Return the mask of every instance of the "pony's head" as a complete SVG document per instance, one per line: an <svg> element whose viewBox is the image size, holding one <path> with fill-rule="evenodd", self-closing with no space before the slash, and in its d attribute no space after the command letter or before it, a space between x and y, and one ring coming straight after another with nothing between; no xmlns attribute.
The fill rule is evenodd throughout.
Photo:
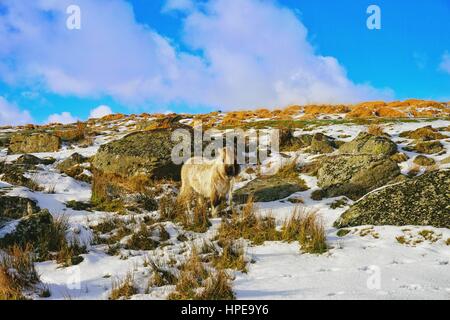
<svg viewBox="0 0 450 320"><path fill-rule="evenodd" d="M237 155L234 149L235 148L228 147L224 147L226 148L219 149L218 153L219 157L218 158L220 162L224 164L225 174L229 177L234 177L240 174L240 166L237 161Z"/></svg>

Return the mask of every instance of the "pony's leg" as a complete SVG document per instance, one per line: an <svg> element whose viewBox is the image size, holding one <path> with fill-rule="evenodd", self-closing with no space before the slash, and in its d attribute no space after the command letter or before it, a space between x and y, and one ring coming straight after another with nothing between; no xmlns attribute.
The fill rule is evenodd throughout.
<svg viewBox="0 0 450 320"><path fill-rule="evenodd" d="M218 207L220 204L220 198L215 195L213 195L210 197L211 201L211 213L213 218L219 217L218 216Z"/></svg>
<svg viewBox="0 0 450 320"><path fill-rule="evenodd" d="M230 187L229 189L227 202L230 209L232 208L233 202L233 197L234 181L234 177L230 182Z"/></svg>

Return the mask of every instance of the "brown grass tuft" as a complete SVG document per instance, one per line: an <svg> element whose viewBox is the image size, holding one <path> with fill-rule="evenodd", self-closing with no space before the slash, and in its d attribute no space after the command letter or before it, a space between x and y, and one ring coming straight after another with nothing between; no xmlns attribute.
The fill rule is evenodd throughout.
<svg viewBox="0 0 450 320"><path fill-rule="evenodd" d="M129 299L134 295L138 293L138 291L134 283L134 276L132 272L129 272L125 277L125 278L120 280L120 279L113 281L112 285L112 289L110 294L109 299L110 300Z"/></svg>
<svg viewBox="0 0 450 320"><path fill-rule="evenodd" d="M301 247L304 252L315 254L321 254L327 251L328 247L326 241L325 230L321 221L319 220L316 212L306 212L304 208L296 207L291 217L284 222L281 233L281 240L289 242L299 241Z"/></svg>
<svg viewBox="0 0 450 320"><path fill-rule="evenodd" d="M34 267L32 248L28 246L24 249L18 246L14 246L4 253L0 260L0 300L25 300L23 293L24 290L31 289L40 282L39 277Z"/></svg>

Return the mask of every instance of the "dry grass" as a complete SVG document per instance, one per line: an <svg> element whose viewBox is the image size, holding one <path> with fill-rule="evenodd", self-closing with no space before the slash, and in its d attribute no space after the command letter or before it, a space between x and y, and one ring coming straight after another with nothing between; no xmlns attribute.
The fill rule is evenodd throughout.
<svg viewBox="0 0 450 320"><path fill-rule="evenodd" d="M125 248L129 250L153 250L157 248L159 244L159 242L152 239L152 229L143 224L142 223L138 232L132 234L131 238L127 241Z"/></svg>
<svg viewBox="0 0 450 320"><path fill-rule="evenodd" d="M32 249L29 245L24 249L18 246L14 246L7 251L0 259L0 300L24 300L23 290L31 289L40 282L39 277L34 267Z"/></svg>
<svg viewBox="0 0 450 320"><path fill-rule="evenodd" d="M178 279L175 274L174 274L170 271L158 265L153 261L150 261L150 266L153 272L148 284L148 288L155 287L160 287L170 285L174 285L177 283Z"/></svg>
<svg viewBox="0 0 450 320"><path fill-rule="evenodd" d="M222 251L220 255L214 257L212 262L214 267L220 269L232 269L240 271L245 273L248 270L246 269L247 263L245 257L244 249L242 245L240 245L234 241L229 241L223 244Z"/></svg>
<svg viewBox="0 0 450 320"><path fill-rule="evenodd" d="M284 222L281 233L281 240L289 242L299 241L302 251L313 254L321 254L327 251L328 247L326 240L325 230L323 224L319 219L316 212L307 212L303 209L299 207L296 207L292 216Z"/></svg>
<svg viewBox="0 0 450 320"><path fill-rule="evenodd" d="M201 293L196 296L196 300L207 300L211 301L212 300L216 301L223 300L235 300L236 298L231 286L230 282L230 278L225 271L219 270L211 277L207 280L205 289Z"/></svg>
<svg viewBox="0 0 450 320"><path fill-rule="evenodd" d="M207 200L192 195L192 197L185 199L176 198L170 195L164 195L159 201L160 221L172 221L181 223L186 230L199 233L203 233L207 231L211 225L209 218L209 206Z"/></svg>
<svg viewBox="0 0 450 320"><path fill-rule="evenodd" d="M181 272L176 285L175 291L168 296L168 300L232 300L236 298L232 290L230 282L230 278L222 269L215 272L207 269L203 264L196 250L194 249L189 259L181 268Z"/></svg>
<svg viewBox="0 0 450 320"><path fill-rule="evenodd" d="M112 285L112 289L110 294L109 299L110 300L129 299L134 295L138 293L138 291L134 283L134 276L132 272L128 272L124 279L120 279L113 281Z"/></svg>
<svg viewBox="0 0 450 320"><path fill-rule="evenodd" d="M372 135L377 136L384 136L386 135L384 131L383 127L377 124L371 124L368 128L367 132Z"/></svg>
<svg viewBox="0 0 450 320"><path fill-rule="evenodd" d="M231 240L243 238L251 241L255 245L260 245L267 241L276 241L280 239L280 235L276 228L275 219L270 216L265 217L257 216L255 213L253 198L250 197L241 210L233 209L234 213L230 220L223 220L218 232L217 238L222 246Z"/></svg>
<svg viewBox="0 0 450 320"><path fill-rule="evenodd" d="M175 288L175 291L169 295L168 300L192 300L197 298L198 290L203 285L205 280L209 277L210 273L209 272L202 263L200 258L196 250L194 249L189 259L181 268L181 272L178 278L178 281Z"/></svg>

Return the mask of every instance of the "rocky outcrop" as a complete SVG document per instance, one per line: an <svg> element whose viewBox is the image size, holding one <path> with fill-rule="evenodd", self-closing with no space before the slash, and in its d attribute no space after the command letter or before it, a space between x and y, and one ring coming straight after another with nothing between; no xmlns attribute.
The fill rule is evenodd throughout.
<svg viewBox="0 0 450 320"><path fill-rule="evenodd" d="M359 155L342 155L334 156L323 159L317 174L318 180L318 186L322 188L322 197L329 197L346 196L355 201L367 193L386 184L400 175L400 170L396 162L388 158L366 154Z"/></svg>
<svg viewBox="0 0 450 320"><path fill-rule="evenodd" d="M93 178L93 196L92 200L96 202L119 196L123 192L124 188L131 186L130 180L142 178L153 180L158 179L167 179L180 180L181 169L181 165L175 164L172 160L172 151L177 142L172 141L172 133L179 128L187 129L191 135L191 128L179 125L175 125L171 127L134 133L127 136L121 139L102 146L92 161L94 177ZM126 187L124 183L124 180L128 182Z"/></svg>
<svg viewBox="0 0 450 320"><path fill-rule="evenodd" d="M420 141L415 144L404 147L404 150L407 151L419 153L424 154L435 154L439 153L444 150L444 146L438 141L426 141L424 142Z"/></svg>
<svg viewBox="0 0 450 320"><path fill-rule="evenodd" d="M334 139L321 133L316 133L313 137L310 146L309 150L311 153L318 154L323 154L330 153L334 152L337 147L337 145Z"/></svg>
<svg viewBox="0 0 450 320"><path fill-rule="evenodd" d="M416 164L420 166L431 166L435 164L436 164L436 161L434 159L430 158L427 157L422 155L419 155L412 161Z"/></svg>
<svg viewBox="0 0 450 320"><path fill-rule="evenodd" d="M305 134L298 136L294 136L292 130L282 130L280 134L280 150L283 151L299 151L297 150L308 148L307 151L316 154L323 154L330 153L334 152L338 145L334 138L325 135L321 133L311 134Z"/></svg>
<svg viewBox="0 0 450 320"><path fill-rule="evenodd" d="M28 198L24 198L15 196L0 196L0 219L19 219L29 214L35 213L40 210L36 203Z"/></svg>
<svg viewBox="0 0 450 320"><path fill-rule="evenodd" d="M363 225L393 225L398 226L411 225L432 226L442 228L450 228L450 171L435 171L423 175L394 185L388 186L378 191L371 193L356 203L334 223L337 228L349 227Z"/></svg>
<svg viewBox="0 0 450 320"><path fill-rule="evenodd" d="M15 165L19 165L24 167L27 168L31 168L38 165L49 165L54 163L56 159L48 158L42 159L33 155L27 154L25 154L21 156L14 162Z"/></svg>
<svg viewBox="0 0 450 320"><path fill-rule="evenodd" d="M441 133L436 129L435 129L431 126L427 126L413 131L407 131L400 133L400 137L412 139L425 141L438 140L447 138L449 137Z"/></svg>
<svg viewBox="0 0 450 320"><path fill-rule="evenodd" d="M12 154L31 153L51 152L55 152L59 150L61 145L61 141L60 138L54 135L46 133L34 133L30 134L26 133L15 133L11 138L10 143L8 149L8 153Z"/></svg>
<svg viewBox="0 0 450 320"><path fill-rule="evenodd" d="M339 149L339 153L344 154L364 154L389 156L393 155L397 153L397 145L387 137L373 135L363 132L358 135L353 141L343 144Z"/></svg>
<svg viewBox="0 0 450 320"><path fill-rule="evenodd" d="M89 159L83 156L78 153L74 153L68 158L61 162L57 164L57 169L71 177L77 180L86 182L91 184L92 180L91 174L88 170L91 166L89 162Z"/></svg>
<svg viewBox="0 0 450 320"><path fill-rule="evenodd" d="M14 245L24 247L28 244L37 244L39 240L43 240L41 237L49 234L49 231L53 223L53 218L47 209L42 211L28 215L20 220L18 224L14 230L6 235L0 239L0 247L8 247Z"/></svg>
<svg viewBox="0 0 450 320"><path fill-rule="evenodd" d="M298 179L281 177L277 175L255 179L244 187L236 191L233 195L233 201L237 204L241 204L246 203L249 197L253 197L254 202L270 202L286 198L295 193L307 190L308 189L304 181Z"/></svg>

